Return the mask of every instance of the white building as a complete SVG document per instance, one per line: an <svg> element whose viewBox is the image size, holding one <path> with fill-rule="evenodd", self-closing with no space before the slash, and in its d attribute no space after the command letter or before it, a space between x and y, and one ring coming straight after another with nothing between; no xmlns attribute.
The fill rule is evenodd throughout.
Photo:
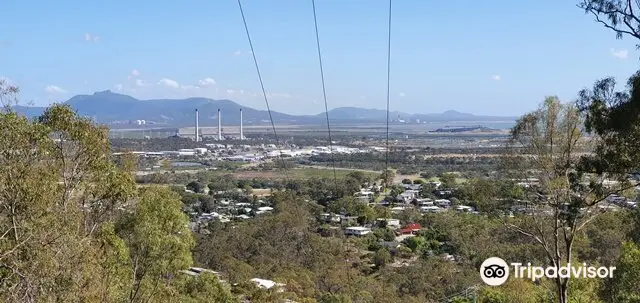
<svg viewBox="0 0 640 303"><path fill-rule="evenodd" d="M366 227L356 226L354 227L349 227L345 228L345 235L363 236L367 234L371 233L371 229Z"/></svg>
<svg viewBox="0 0 640 303"><path fill-rule="evenodd" d="M400 221L399 219L387 218L378 218L377 221L380 222L385 222L386 220L386 226L392 228L398 228L402 225L400 225Z"/></svg>

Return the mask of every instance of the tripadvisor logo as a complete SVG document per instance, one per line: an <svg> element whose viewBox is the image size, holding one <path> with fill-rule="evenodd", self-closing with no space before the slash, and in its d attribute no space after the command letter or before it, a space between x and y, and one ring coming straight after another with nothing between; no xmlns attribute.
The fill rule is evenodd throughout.
<svg viewBox="0 0 640 303"><path fill-rule="evenodd" d="M482 280L488 285L493 286L497 286L506 282L510 274L510 266L513 267L513 276L516 278L525 278L535 282L543 277L550 278L612 278L615 267L597 267L589 266L585 263L582 263L581 266L571 266L570 263L564 266L557 267L553 266L544 267L538 266L532 266L530 262L525 265L521 263L515 263L507 264L502 258L492 257L485 260L480 267L480 275Z"/></svg>
<svg viewBox="0 0 640 303"><path fill-rule="evenodd" d="M485 260L482 264L480 268L480 275L482 280L488 285L493 286L497 286L503 284L508 279L509 273L509 266L502 258L492 257Z"/></svg>

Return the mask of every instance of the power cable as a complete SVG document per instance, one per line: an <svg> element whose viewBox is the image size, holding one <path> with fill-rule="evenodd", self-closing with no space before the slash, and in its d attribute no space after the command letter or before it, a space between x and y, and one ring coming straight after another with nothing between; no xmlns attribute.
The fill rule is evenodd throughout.
<svg viewBox="0 0 640 303"><path fill-rule="evenodd" d="M335 161L333 147L333 142L331 134L330 121L329 117L327 97L326 90L324 72L323 66L322 55L320 44L318 26L316 9L315 0L311 0L312 4L314 21L317 50L320 72L322 88L325 109L325 113L327 125L328 139L329 143L330 155L333 169L333 173L335 189L335 196L337 199L338 193L338 185Z"/></svg>
<svg viewBox="0 0 640 303"><path fill-rule="evenodd" d="M389 123L390 101L390 90L391 52L391 39L392 9L392 0L389 0L388 13L388 28L387 61L387 84L386 107L386 144L385 163L385 167L384 176L386 176L388 170L389 158ZM385 190L388 185L385 179Z"/></svg>
<svg viewBox="0 0 640 303"><path fill-rule="evenodd" d="M246 35L250 48L253 60L257 74L268 113L274 136L276 142L276 146L279 152L279 158L283 166L285 174L285 179L288 184L288 180L289 181L286 163L285 162L282 156L282 152L280 148L280 144L272 114L269 104L262 76L259 67L251 37L242 5L241 0L237 0L237 1L242 18Z"/></svg>

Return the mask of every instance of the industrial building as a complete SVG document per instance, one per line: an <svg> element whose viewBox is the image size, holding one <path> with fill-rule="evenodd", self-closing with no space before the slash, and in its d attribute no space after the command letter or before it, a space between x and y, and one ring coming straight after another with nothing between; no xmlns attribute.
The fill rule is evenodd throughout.
<svg viewBox="0 0 640 303"><path fill-rule="evenodd" d="M180 137L189 138L198 142L205 138L213 138L221 141L229 138L244 140L243 117L242 109L239 110L240 122L238 126L222 127L222 112L219 108L217 113L218 127L202 127L199 123L199 114L198 109L195 109L195 117L194 127L186 127L178 129L177 135Z"/></svg>

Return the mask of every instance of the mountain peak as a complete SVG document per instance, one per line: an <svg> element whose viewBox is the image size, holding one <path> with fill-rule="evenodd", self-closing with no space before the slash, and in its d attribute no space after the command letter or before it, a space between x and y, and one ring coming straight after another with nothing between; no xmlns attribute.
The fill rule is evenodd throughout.
<svg viewBox="0 0 640 303"><path fill-rule="evenodd" d="M456 110L446 110L448 111L444 111L443 114L460 114L462 113Z"/></svg>

